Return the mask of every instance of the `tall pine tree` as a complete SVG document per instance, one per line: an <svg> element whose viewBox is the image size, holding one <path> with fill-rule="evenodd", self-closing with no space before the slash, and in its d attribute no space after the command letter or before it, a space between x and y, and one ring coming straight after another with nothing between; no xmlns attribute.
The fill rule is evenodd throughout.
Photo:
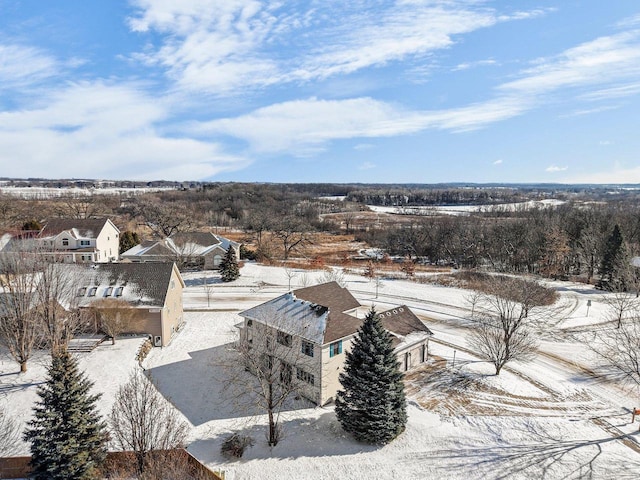
<svg viewBox="0 0 640 480"><path fill-rule="evenodd" d="M374 444L386 444L403 432L407 421L406 406L403 378L391 341L391 335L385 330L377 313L372 307L360 328L350 350L346 354L345 369L339 378L343 389L337 393L335 411L338 419L344 429L353 435L356 440Z"/></svg>
<svg viewBox="0 0 640 480"><path fill-rule="evenodd" d="M97 470L106 457L106 444L108 437L105 424L101 419L96 407L96 402L101 395L91 395L89 391L93 385L78 368L76 360L64 349L55 355L49 368L47 381L37 389L40 399L34 408L34 418L30 421L24 435L25 440L31 442L31 455L32 477L38 480L63 480L81 480L95 478Z"/></svg>
<svg viewBox="0 0 640 480"><path fill-rule="evenodd" d="M600 279L599 286L605 290L615 292L621 292L626 291L629 287L629 274L630 270L629 266L630 260L622 234L617 223L606 242L600 267Z"/></svg>
<svg viewBox="0 0 640 480"><path fill-rule="evenodd" d="M230 282L236 280L240 275L238 263L236 259L236 255L234 250L232 246L229 246L225 256L219 266L222 282Z"/></svg>

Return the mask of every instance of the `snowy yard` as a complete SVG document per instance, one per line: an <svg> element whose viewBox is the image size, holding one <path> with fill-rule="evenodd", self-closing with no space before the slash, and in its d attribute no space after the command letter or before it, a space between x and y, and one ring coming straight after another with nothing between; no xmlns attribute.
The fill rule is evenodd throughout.
<svg viewBox="0 0 640 480"><path fill-rule="evenodd" d="M234 338L237 313L291 289L316 283L322 274L248 264L241 270L242 277L231 284L220 284L216 274L186 273L185 326L169 347L153 350L143 365L159 388L192 425L189 451L214 469L224 471L227 480L304 478L309 479L360 479L373 475L379 479L466 478L636 478L640 465L639 424L631 425L631 407L638 407L639 392L629 393L593 374L597 370L593 354L580 340L591 324L603 321L602 293L584 285L554 282L565 306L563 318L546 331L539 332L540 350L532 362L508 364L499 377L493 376L491 366L475 357L465 341L469 327L465 290L383 279L377 299L375 284L360 276L347 276L347 286L367 310L373 303L381 310L400 303L410 306L436 334L429 346L430 362L408 376L409 420L406 431L388 446L374 447L356 443L342 432L331 407L318 408L300 401L283 414L284 437L275 448L266 447L264 418L258 412L238 411L237 404L221 381L220 361L229 355L229 344ZM107 415L115 392L136 365L135 356L141 338L123 338L113 346L107 341L89 354L79 354L80 364L103 394L99 407ZM17 365L4 356L0 364L2 402L11 415L23 422L29 419L37 384L43 380L45 355L37 356L26 375L17 375ZM223 437L237 430L253 436L255 443L240 461L228 461L219 454ZM587 317L587 300L593 300Z"/></svg>

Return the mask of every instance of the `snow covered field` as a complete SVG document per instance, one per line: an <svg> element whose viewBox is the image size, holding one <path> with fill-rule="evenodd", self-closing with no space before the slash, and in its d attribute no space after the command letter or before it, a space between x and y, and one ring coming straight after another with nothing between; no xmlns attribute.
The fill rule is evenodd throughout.
<svg viewBox="0 0 640 480"><path fill-rule="evenodd" d="M224 471L227 479L359 479L372 476L379 479L514 478L636 478L640 469L639 423L631 424L631 407L638 407L639 392L628 392L592 374L597 368L592 352L579 340L592 323L602 322L605 308L601 301L603 294L586 285L555 282L564 306L564 315L549 328L540 330L540 352L532 362L509 364L497 378L489 365L477 359L465 341L469 327L465 290L396 280L383 280L376 299L375 284L360 276L346 276L347 286L363 305L363 314L373 303L382 309L401 304L409 305L436 334L430 343L431 362L407 376L409 422L406 431L387 447L360 445L342 431L330 406L319 408L300 401L283 415L284 438L273 449L266 446L264 417L253 411L239 412L230 392L220 382L220 361L229 355L228 345L234 338L238 312L294 288L316 284L322 272L294 271L248 263L242 270L241 278L231 284L220 284L217 274L185 273L185 326L169 347L153 350L143 365L161 390L192 425L189 451L214 469ZM112 346L108 341L89 354L79 354L80 364L103 394L99 407L107 414L115 392L134 367L140 338L124 338ZM17 365L5 357L0 364L0 390L5 408L23 423L29 418L37 384L43 380L45 355L39 355L26 375L17 375ZM223 437L238 430L253 436L255 443L239 461L229 461L219 455ZM587 300L593 301L587 317Z"/></svg>
<svg viewBox="0 0 640 480"><path fill-rule="evenodd" d="M383 206L367 205L369 209L375 212L393 214L416 215L450 215L454 216L465 215L476 213L498 211L518 211L529 210L535 208L547 208L557 206L566 202L555 199L546 199L544 200L534 200L525 202L490 205L454 205L422 206Z"/></svg>

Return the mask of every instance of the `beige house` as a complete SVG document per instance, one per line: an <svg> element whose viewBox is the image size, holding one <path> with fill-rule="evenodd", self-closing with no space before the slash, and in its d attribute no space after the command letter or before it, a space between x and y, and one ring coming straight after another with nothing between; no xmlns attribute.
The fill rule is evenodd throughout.
<svg viewBox="0 0 640 480"><path fill-rule="evenodd" d="M103 263L117 261L119 256L119 230L108 218L69 219L60 218L47 221L41 231L18 232L14 234L4 234L0 240L0 251L7 252L23 250L31 250L52 259L57 262L68 263Z"/></svg>
<svg viewBox="0 0 640 480"><path fill-rule="evenodd" d="M364 313L358 314L359 303L346 288L340 287L335 281L323 284L295 290L240 313L244 320L239 326L240 330L240 342L246 345L266 345L270 356L275 352L282 357L278 359L282 364L295 369L296 386L300 394L320 405L331 402L340 388L339 375L344 369L345 353L350 350L352 342L364 317ZM424 362L428 354L428 340L432 333L406 306L400 306L379 314L386 329L390 332L401 369L408 370ZM268 348L270 338L279 344L277 349ZM266 338L268 342L254 341Z"/></svg>
<svg viewBox="0 0 640 480"><path fill-rule="evenodd" d="M146 241L121 254L121 259L133 262L164 261L177 262L181 269L199 269L210 270L217 269L225 256L229 247L233 249L237 262L240 260L240 244L209 232L182 232L173 235L163 240Z"/></svg>
<svg viewBox="0 0 640 480"><path fill-rule="evenodd" d="M54 219L47 221L36 238L37 243L43 251L62 258L65 263L101 263L117 261L119 254L119 229L107 218L90 218L88 219Z"/></svg>
<svg viewBox="0 0 640 480"><path fill-rule="evenodd" d="M97 300L110 298L124 300L137 311L128 333L145 333L151 336L154 346L167 346L183 324L183 308L182 293L185 285L175 263L137 263L97 264L82 270L78 277L76 299L79 307L89 308Z"/></svg>

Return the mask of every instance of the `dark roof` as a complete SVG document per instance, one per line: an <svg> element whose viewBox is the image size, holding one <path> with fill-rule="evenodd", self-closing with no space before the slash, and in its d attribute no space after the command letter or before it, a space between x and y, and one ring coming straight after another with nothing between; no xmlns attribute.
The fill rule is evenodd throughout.
<svg viewBox="0 0 640 480"><path fill-rule="evenodd" d="M82 280L77 287L111 287L124 286L122 298L135 306L153 306L160 307L164 305L174 267L174 263L162 262L149 262L145 263L110 263L96 264L84 270ZM99 292L96 297L83 302L89 302L99 298L101 294Z"/></svg>
<svg viewBox="0 0 640 480"><path fill-rule="evenodd" d="M298 298L322 306L327 307L329 311L324 337L324 343L328 343L341 338L354 334L361 325L362 320L350 315L343 313L359 307L360 304L347 289L340 286L336 281L326 283L296 290L292 293Z"/></svg>
<svg viewBox="0 0 640 480"><path fill-rule="evenodd" d="M170 237L173 241L175 245L181 247L188 243L193 243L202 246L210 246L219 244L220 240L213 234L209 232L180 232L175 234Z"/></svg>
<svg viewBox="0 0 640 480"><path fill-rule="evenodd" d="M59 218L57 219L52 219L47 221L40 233L40 237L48 237L57 235L62 232L76 229L81 236L87 238L94 238L98 236L108 219L104 218L73 219L63 218Z"/></svg>
<svg viewBox="0 0 640 480"><path fill-rule="evenodd" d="M294 295L298 298L309 302L328 307L332 312L343 312L360 307L360 304L347 289L342 287L337 282L334 281L326 283L299 289L293 291Z"/></svg>
<svg viewBox="0 0 640 480"><path fill-rule="evenodd" d="M417 332L422 332L433 335L429 328L405 305L404 305L379 313L379 316L386 330L400 336L405 336Z"/></svg>

